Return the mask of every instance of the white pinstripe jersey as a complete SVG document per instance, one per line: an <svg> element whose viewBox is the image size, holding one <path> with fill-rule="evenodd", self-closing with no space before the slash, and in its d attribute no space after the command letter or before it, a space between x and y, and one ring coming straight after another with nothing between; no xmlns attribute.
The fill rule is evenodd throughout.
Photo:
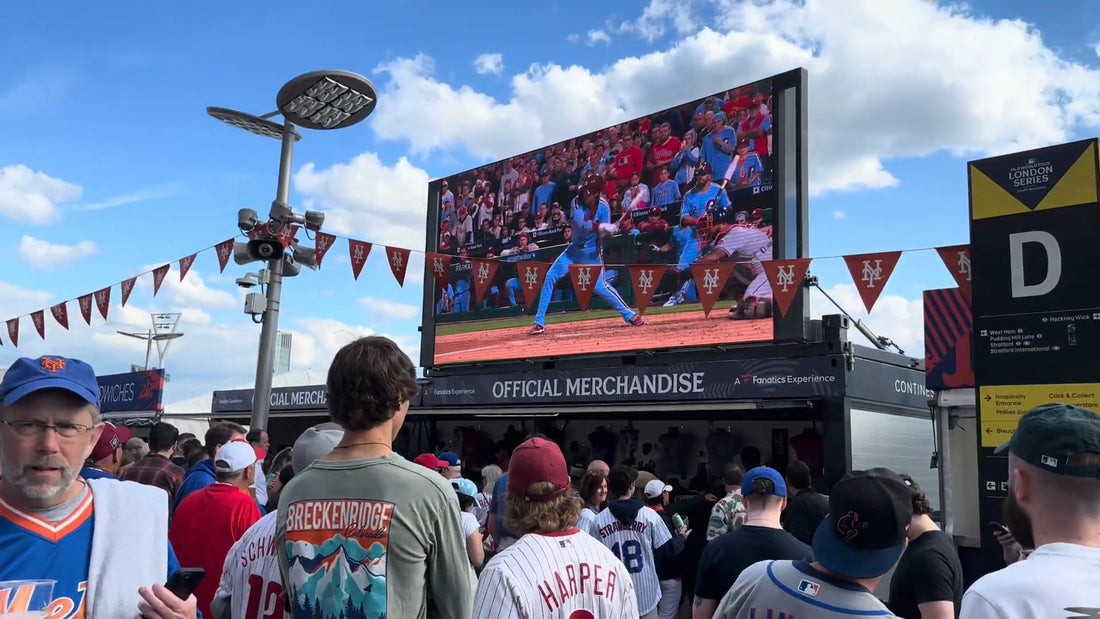
<svg viewBox="0 0 1100 619"><path fill-rule="evenodd" d="M220 583L215 598L230 597L231 619L283 619L284 615L283 588L275 546L277 510L273 510L251 526L229 551L224 564Z"/></svg>
<svg viewBox="0 0 1100 619"><path fill-rule="evenodd" d="M638 608L642 616L650 612L657 606L661 596L661 591L655 568L654 551L671 540L671 533L657 512L648 507L642 506L633 523L627 524L616 519L609 507L602 510L591 524L590 533L622 561L633 581L638 601Z"/></svg>
<svg viewBox="0 0 1100 619"><path fill-rule="evenodd" d="M479 619L637 619L639 615L633 582L623 563L598 541L576 528L559 534L527 534L489 561L480 577L476 595L473 616Z"/></svg>
<svg viewBox="0 0 1100 619"><path fill-rule="evenodd" d="M732 261L751 264L754 274L764 272L759 261L772 259L772 239L764 232L756 228L740 227L733 227L716 242L715 248L723 251Z"/></svg>

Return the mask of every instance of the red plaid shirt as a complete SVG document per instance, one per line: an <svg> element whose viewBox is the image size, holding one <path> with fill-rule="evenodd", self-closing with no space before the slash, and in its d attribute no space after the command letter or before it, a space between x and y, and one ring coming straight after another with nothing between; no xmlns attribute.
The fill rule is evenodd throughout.
<svg viewBox="0 0 1100 619"><path fill-rule="evenodd" d="M162 455L150 453L126 470L121 476L122 480L132 481L161 488L168 493L170 507L174 497L184 481L185 471Z"/></svg>

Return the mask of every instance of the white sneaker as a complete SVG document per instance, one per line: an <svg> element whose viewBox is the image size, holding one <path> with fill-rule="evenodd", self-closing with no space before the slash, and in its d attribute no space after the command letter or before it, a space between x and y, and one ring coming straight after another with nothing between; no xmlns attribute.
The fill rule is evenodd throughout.
<svg viewBox="0 0 1100 619"><path fill-rule="evenodd" d="M684 302L684 294L678 293L669 298L663 305L665 307L671 307L675 306Z"/></svg>

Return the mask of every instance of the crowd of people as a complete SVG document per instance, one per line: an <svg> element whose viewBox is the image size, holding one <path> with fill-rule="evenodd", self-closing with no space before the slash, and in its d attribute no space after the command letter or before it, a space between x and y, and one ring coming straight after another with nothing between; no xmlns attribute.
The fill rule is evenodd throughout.
<svg viewBox="0 0 1100 619"><path fill-rule="evenodd" d="M392 448L417 388L414 365L392 340L365 336L339 350L327 374L328 406L332 421L305 430L289 451L268 459L266 434L223 421L212 425L191 462L188 443L169 423L152 427L146 456L123 469L128 432L100 420L95 372L81 361L59 357L17 360L0 381L0 583L1 613L40 611L50 618L113 617L251 619L255 617L631 618L645 617L744 618L776 617L1029 618L1097 615L1100 601L1100 415L1063 403L1043 405L1024 414L1011 441L999 449L1008 459L1010 489L1001 536L1009 566L981 577L966 591L954 542L934 521L932 506L912 477L883 468L852 471L832 485L827 496L815 492L808 465L792 460L783 472L750 461L731 464L723 470L723 492L670 501L671 484L627 465L593 460L575 480L558 443L534 433L513 449L504 466L488 465L473 480L457 453L424 453L409 461ZM206 572L192 592L165 587L174 574L197 568ZM48 607L29 608L40 581L54 582ZM876 596L879 583L891 572L888 595Z"/></svg>

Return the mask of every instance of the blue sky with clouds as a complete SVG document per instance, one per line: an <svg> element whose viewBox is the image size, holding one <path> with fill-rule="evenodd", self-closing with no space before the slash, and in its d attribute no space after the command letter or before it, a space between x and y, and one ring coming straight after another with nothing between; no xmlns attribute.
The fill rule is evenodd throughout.
<svg viewBox="0 0 1100 619"><path fill-rule="evenodd" d="M391 2L223 3L4 4L0 9L0 64L6 68L0 88L0 257L0 321L93 291L235 235L236 209L249 206L265 214L275 190L279 143L219 124L204 113L210 105L262 114L275 109L274 95L287 78L322 67L362 72L381 90L378 109L367 122L339 132L306 131L295 152L293 204L327 211L329 232L379 243L422 248L426 181L800 65L809 70L811 105L811 246L814 257L967 242L965 160L1094 135L1100 130L1100 6L1090 0L1068 0L1053 8L1021 0L989 1L952 8L921 0L744 3L738 0L618 2L612 15L602 3L564 1L528 4ZM183 312L183 336L169 352L169 401L249 382L254 374L257 327L240 311L241 294L232 281L250 269L232 264L220 275L214 253L208 250L181 284L175 268L155 300L146 275L124 309L114 288L110 320L84 326L75 303L69 305L71 331L65 332L48 318L45 343L24 318L18 350L1 329L0 368L17 356L61 352L89 359L102 374L125 371L144 357L144 344L115 335L115 330L147 330L151 311ZM336 348L353 336L377 331L396 337L417 359L421 272L398 288L378 251L357 283L351 277L346 245L341 241L320 270L286 282L281 326L295 333L295 366L323 371ZM906 254L868 324L920 356L920 291L953 285L934 252ZM841 260L819 260L811 268L853 314L866 317ZM814 311L833 311L815 298Z"/></svg>

